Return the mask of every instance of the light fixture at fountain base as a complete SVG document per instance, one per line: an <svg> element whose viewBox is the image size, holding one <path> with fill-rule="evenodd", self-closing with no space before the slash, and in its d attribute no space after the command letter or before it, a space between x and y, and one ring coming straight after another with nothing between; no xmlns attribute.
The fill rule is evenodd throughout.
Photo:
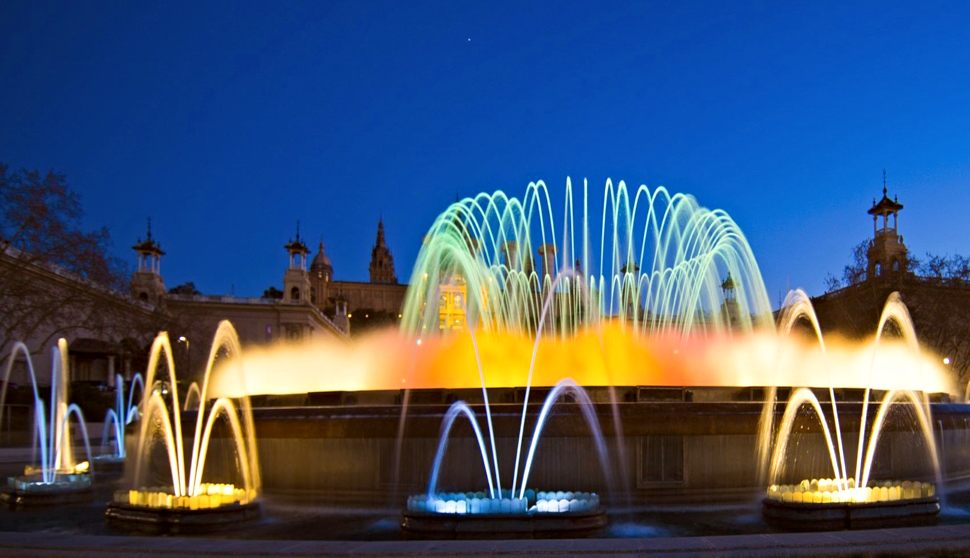
<svg viewBox="0 0 970 558"><path fill-rule="evenodd" d="M193 495L177 496L162 488L137 490L115 491L113 503L143 508L192 510L215 509L223 506L234 505L245 505L255 500L257 491L237 488L232 484L212 483L202 483L198 492Z"/></svg>
<svg viewBox="0 0 970 558"><path fill-rule="evenodd" d="M864 487L855 487L853 479L848 483L839 483L830 479L803 480L799 485L773 485L768 488L767 496L763 501L762 513L768 523L787 529L800 530L821 530L850 529L931 524L935 521L941 508L933 483L914 481L883 481Z"/></svg>
<svg viewBox="0 0 970 558"><path fill-rule="evenodd" d="M164 488L116 491L112 502L107 507L105 515L109 522L134 530L156 533L188 533L214 530L224 526L258 518L260 514L256 491L237 488L231 484L202 483L197 494L189 496L176 496Z"/></svg>
<svg viewBox="0 0 970 558"><path fill-rule="evenodd" d="M36 506L59 505L89 500L91 496L91 485L92 481L90 473L59 472L52 482L44 482L42 474L28 467L24 475L13 477L8 477L7 484L0 493L0 501L12 507L31 507Z"/></svg>
<svg viewBox="0 0 970 558"><path fill-rule="evenodd" d="M404 530L414 535L435 537L448 536L480 538L499 537L508 535L523 536L547 536L567 533L573 536L594 533L606 526L607 519L598 494L586 492L537 492L530 489L520 498L513 498L511 493L503 491L502 497L493 498L484 492L438 493L430 497L425 494L409 497L401 525Z"/></svg>

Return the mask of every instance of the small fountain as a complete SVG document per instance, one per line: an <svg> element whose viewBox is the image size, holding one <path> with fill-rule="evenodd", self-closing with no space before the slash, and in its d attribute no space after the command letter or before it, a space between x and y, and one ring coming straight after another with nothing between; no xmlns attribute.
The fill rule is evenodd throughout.
<svg viewBox="0 0 970 558"><path fill-rule="evenodd" d="M538 491L526 488L533 461L543 430L553 406L565 395L573 394L591 431L606 482L610 483L610 466L606 446L593 405L586 391L570 379L563 379L553 388L543 403L532 436L520 486L516 486L518 470L510 490L502 490L494 442L492 448L496 462L491 464L476 414L464 401L458 401L451 405L445 416L426 494L409 497L401 526L407 531L425 534L495 535L500 534L583 532L593 532L606 526L607 520L598 494L590 492ZM446 452L450 433L455 420L461 416L466 417L473 429L481 456L483 469L488 485L488 492L437 492L437 485L441 464ZM493 483L492 464L496 473Z"/></svg>
<svg viewBox="0 0 970 558"><path fill-rule="evenodd" d="M928 393L905 389L887 389L880 401L872 425L867 421L871 388L865 387L860 416L854 475L849 475L834 387L830 386L831 417L827 416L816 394L806 386L794 389L789 398L773 443L773 450L769 449L776 396L775 389L770 390L763 410L759 453L763 458L771 453L767 472L769 485L763 504L763 514L771 522L795 529L830 529L921 523L933 520L941 509L934 482L940 483L941 471L932 425ZM872 481L871 476L874 458L890 411L901 402L907 402L934 470L933 482L914 480ZM779 483L778 479L788 462L786 454L798 412L806 405L810 407L823 435L833 477L806 479L794 484ZM892 293L885 304L872 345L870 371L875 367L881 338L886 325L891 322L899 329L909 350L918 355L919 347L909 313L897 293ZM804 319L810 324L823 353L825 346L817 318L807 294L799 290L790 293L780 318L781 333L788 334L798 320ZM922 377L921 370L913 370L914 377ZM835 428L829 426L830 417Z"/></svg>
<svg viewBox="0 0 970 558"><path fill-rule="evenodd" d="M138 404L135 399L136 388L141 396L144 392L144 380L140 373L135 373L128 392L127 403L124 396L125 390L125 383L122 375L117 374L115 380L116 397L114 409L107 409L102 433L101 444L101 453L93 458L99 474L107 473L118 474L122 472L126 456L125 439L125 428L139 419ZM113 452L111 448L112 442L114 446Z"/></svg>
<svg viewBox="0 0 970 558"><path fill-rule="evenodd" d="M69 372L68 345L66 339L59 339L56 347L52 349L51 390L49 416L39 389L32 361L27 346L20 342L15 343L5 369L3 386L0 392L0 411L4 406L11 373L19 355L23 357L30 378L33 395L33 463L25 467L24 474L7 479L7 485L0 494L0 498L12 506L24 506L48 504L58 504L90 498L92 462L90 443L83 414L77 404L69 403L68 392L70 376ZM86 461L76 462L69 419L73 416L80 429L87 457Z"/></svg>
<svg viewBox="0 0 970 558"><path fill-rule="evenodd" d="M178 532L195 529L205 529L259 517L258 499L261 483L251 406L247 396L238 398L238 406L228 397L219 397L210 402L207 396L210 375L221 350L234 359L242 352L238 338L229 321L222 321L218 326L198 394L195 428L190 455L186 451L182 428L182 407L169 337L164 331L157 336L152 346L141 405L142 415L133 470L133 481L130 489L117 491L106 511L106 518L115 523L159 531ZM219 418L225 418L229 428L228 439L235 463L235 478L222 482L212 482L206 478L206 468L214 427ZM169 483L149 484L149 467L161 465L152 461L152 450L157 443L161 445L167 461ZM158 372L164 356L168 374L166 379ZM242 373L233 379L241 386L246 385Z"/></svg>

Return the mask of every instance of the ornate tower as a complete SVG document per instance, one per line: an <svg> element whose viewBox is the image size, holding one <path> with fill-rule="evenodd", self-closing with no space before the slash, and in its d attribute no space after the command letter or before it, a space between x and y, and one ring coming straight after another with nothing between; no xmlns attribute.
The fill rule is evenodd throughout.
<svg viewBox="0 0 970 558"><path fill-rule="evenodd" d="M160 257L166 254L152 237L151 228L151 222L149 218L147 226L147 231L145 240L138 239L137 243L131 248L137 252L137 268L131 278L131 292L133 296L140 300L157 305L166 293L164 282L160 273Z"/></svg>
<svg viewBox="0 0 970 558"><path fill-rule="evenodd" d="M371 261L369 266L370 278L370 283L391 284L397 284L397 279L394 268L393 258L385 242L383 220L382 217L378 224L376 241L372 251Z"/></svg>
<svg viewBox="0 0 970 558"><path fill-rule="evenodd" d="M284 276L284 302L301 302L310 300L311 287L309 275L306 266L306 260L309 250L300 237L299 224L298 221L295 239L291 239L284 247L287 251L289 256L289 264Z"/></svg>
<svg viewBox="0 0 970 558"><path fill-rule="evenodd" d="M867 280L893 280L901 278L907 270L908 252L903 242L903 237L898 234L898 213L904 206L898 202L897 196L892 199L888 197L884 170L884 177L883 197L877 202L873 200L873 206L868 210L868 214L873 216L874 236L871 244L867 252ZM893 221L890 227L890 215ZM881 228L879 221L882 217Z"/></svg>
<svg viewBox="0 0 970 558"><path fill-rule="evenodd" d="M333 269L331 261L325 253L324 245L321 239L318 246L318 251L311 264L310 270L315 279L325 282L329 282L333 280Z"/></svg>
<svg viewBox="0 0 970 558"><path fill-rule="evenodd" d="M738 324L740 317L740 311L736 296L736 285L729 271L721 286L723 297L723 301L721 309L722 319L729 328L733 328Z"/></svg>
<svg viewBox="0 0 970 558"><path fill-rule="evenodd" d="M311 292L311 302L321 308L326 307L329 297L330 283L333 279L333 269L331 261L325 253L324 245L321 239L318 246L318 251L313 260L310 266L310 279L312 287Z"/></svg>

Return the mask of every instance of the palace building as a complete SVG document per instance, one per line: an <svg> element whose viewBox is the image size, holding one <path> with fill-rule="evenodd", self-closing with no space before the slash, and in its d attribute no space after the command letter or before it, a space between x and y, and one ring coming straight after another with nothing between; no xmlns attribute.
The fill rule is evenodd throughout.
<svg viewBox="0 0 970 558"><path fill-rule="evenodd" d="M137 259L127 293L104 288L55 267L35 261L12 249L0 254L0 272L19 288L7 288L9 296L0 296L0 307L35 307L50 310L37 311L38 326L22 333L12 329L8 332L14 341L24 341L40 370L49 366L49 354L60 336L68 339L73 380L113 385L116 372L126 379L145 368L149 346L158 331L168 331L176 364L182 378L190 379L200 374L207 359L213 335L220 320L230 320L244 345L307 339L321 336L346 337L352 332L398 323L407 285L399 284L381 220L377 227L377 236L371 251L370 282L334 281L334 269L321 241L311 263L309 250L299 233L283 246L288 257L282 276L283 296L275 297L272 289L260 297L205 295L181 288L167 289L162 272L162 259L166 254L152 233L150 220L145 235L132 246ZM24 381L26 372L19 364L13 381ZM1 347L9 353L12 341Z"/></svg>
<svg viewBox="0 0 970 558"><path fill-rule="evenodd" d="M138 268L132 278L132 294L141 300L156 301L177 313L194 315L202 323L226 318L233 323L244 342L267 342L279 339L298 340L320 335L348 335L358 329L397 323L407 288L406 284L398 284L392 255L386 243L383 220L378 221L376 239L371 251L370 282L335 281L334 268L321 239L313 259L297 225L296 234L283 247L287 255L287 264L283 272L281 297L245 298L167 293L160 272L159 258L164 253L148 232L147 240L138 242L133 248L138 255Z"/></svg>

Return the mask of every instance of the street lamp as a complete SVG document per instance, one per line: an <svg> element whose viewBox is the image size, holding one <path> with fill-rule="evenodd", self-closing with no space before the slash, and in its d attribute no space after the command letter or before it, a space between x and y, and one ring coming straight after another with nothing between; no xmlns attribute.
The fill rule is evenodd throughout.
<svg viewBox="0 0 970 558"><path fill-rule="evenodd" d="M180 336L177 340L178 344L185 343L186 359L186 374L191 374L191 360L190 343L189 339L184 336Z"/></svg>

